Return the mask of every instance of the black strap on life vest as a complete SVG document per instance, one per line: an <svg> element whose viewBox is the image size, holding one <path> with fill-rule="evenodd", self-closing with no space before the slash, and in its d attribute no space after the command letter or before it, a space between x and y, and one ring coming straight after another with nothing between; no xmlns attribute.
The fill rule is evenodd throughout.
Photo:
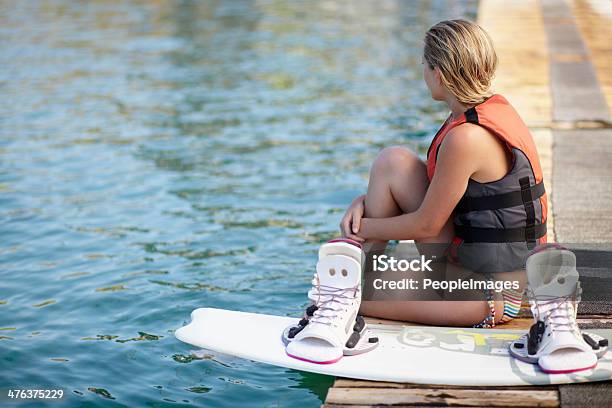
<svg viewBox="0 0 612 408"><path fill-rule="evenodd" d="M535 214L535 210L533 202L534 199L532 195L530 184L529 177L523 177L519 179L523 204L525 209L526 217L526 225L524 238L527 243L529 249L533 249L536 244L536 238L535 225L536 219Z"/></svg>
<svg viewBox="0 0 612 408"><path fill-rule="evenodd" d="M543 181L533 186L527 185L524 191L521 183L521 190L489 196L473 197L469 196L465 196L460 200L455 209L457 215L474 211L495 210L503 208L507 208L525 204L525 197L530 201L536 200L545 194L545 189ZM528 178L526 183L529 183Z"/></svg>
<svg viewBox="0 0 612 408"><path fill-rule="evenodd" d="M547 231L546 227L546 223L534 225L531 227L505 228L482 228L454 224L455 235L466 243L482 242L491 243L520 242L533 241L526 238L533 236L535 240L545 235Z"/></svg>
<svg viewBox="0 0 612 408"><path fill-rule="evenodd" d="M465 111L466 122L476 124L480 123L479 122L478 115L475 107L472 107Z"/></svg>

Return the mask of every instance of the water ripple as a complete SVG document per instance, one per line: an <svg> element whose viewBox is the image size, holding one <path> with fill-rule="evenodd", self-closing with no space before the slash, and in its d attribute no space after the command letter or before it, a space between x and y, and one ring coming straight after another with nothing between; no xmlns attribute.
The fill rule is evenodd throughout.
<svg viewBox="0 0 612 408"><path fill-rule="evenodd" d="M382 147L401 143L423 154L445 111L431 101L420 77L422 34L429 25L445 17L474 16L477 0L281 2L277 0L221 2L172 1L14 2L0 1L0 86L3 96L0 101L0 370L5 387L63 388L72 406L292 406L320 406L333 379L206 352L194 352L173 337L174 330L187 322L192 309L205 306L295 316L303 305L319 243L336 236L340 216L351 199L365 190L370 163Z"/></svg>

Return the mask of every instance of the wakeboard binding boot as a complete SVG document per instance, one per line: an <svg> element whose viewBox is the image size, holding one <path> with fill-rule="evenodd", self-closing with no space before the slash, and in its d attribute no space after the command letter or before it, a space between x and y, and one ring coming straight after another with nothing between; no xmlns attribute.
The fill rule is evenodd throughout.
<svg viewBox="0 0 612 408"><path fill-rule="evenodd" d="M378 340L368 329L363 317L358 315L361 299L361 246L358 242L347 239L336 239L323 244L320 248L316 271L308 295L310 303L298 324L287 327L281 335L289 356L302 360L320 364L334 363L344 356L358 355L373 350L378 344Z"/></svg>
<svg viewBox="0 0 612 408"><path fill-rule="evenodd" d="M511 356L525 362L538 365L543 372L551 374L566 374L595 368L597 361L608 351L608 340L598 335L581 331L576 321L578 305L580 301L581 291L578 272L576 268L576 258L574 253L556 244L549 244L537 248L529 256L526 263L528 285L527 292L534 321L528 333L517 340L510 343L509 350Z"/></svg>

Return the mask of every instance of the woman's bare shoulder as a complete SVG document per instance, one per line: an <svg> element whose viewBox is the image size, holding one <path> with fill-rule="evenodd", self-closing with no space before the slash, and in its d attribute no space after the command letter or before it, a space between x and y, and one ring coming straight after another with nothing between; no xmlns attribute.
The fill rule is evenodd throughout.
<svg viewBox="0 0 612 408"><path fill-rule="evenodd" d="M447 148L457 149L455 148L480 150L484 148L496 146L501 142L495 135L485 128L476 124L468 123L463 123L450 130L443 143L447 145Z"/></svg>
<svg viewBox="0 0 612 408"><path fill-rule="evenodd" d="M485 140L491 138L495 139L495 136L491 134L488 130L478 125L470 123L464 123L457 126L450 130L446 136L442 144L446 150L447 149L465 151L482 145Z"/></svg>
<svg viewBox="0 0 612 408"><path fill-rule="evenodd" d="M469 162L472 167L473 172L471 177L479 182L487 182L500 179L508 171L511 164L511 159L505 146L502 140L486 129L478 125L466 123L458 126L452 129L444 140L442 148L446 150L446 155L453 161Z"/></svg>

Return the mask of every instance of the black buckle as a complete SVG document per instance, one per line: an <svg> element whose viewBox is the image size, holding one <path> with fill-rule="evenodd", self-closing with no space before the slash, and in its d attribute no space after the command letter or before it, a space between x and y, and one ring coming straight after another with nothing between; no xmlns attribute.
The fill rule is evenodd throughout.
<svg viewBox="0 0 612 408"><path fill-rule="evenodd" d="M524 186L521 186L521 197L524 203L530 202L534 200L533 199L532 188L528 184Z"/></svg>
<svg viewBox="0 0 612 408"><path fill-rule="evenodd" d="M535 225L530 225L525 228L525 241L529 242L530 241L535 241L536 237Z"/></svg>

